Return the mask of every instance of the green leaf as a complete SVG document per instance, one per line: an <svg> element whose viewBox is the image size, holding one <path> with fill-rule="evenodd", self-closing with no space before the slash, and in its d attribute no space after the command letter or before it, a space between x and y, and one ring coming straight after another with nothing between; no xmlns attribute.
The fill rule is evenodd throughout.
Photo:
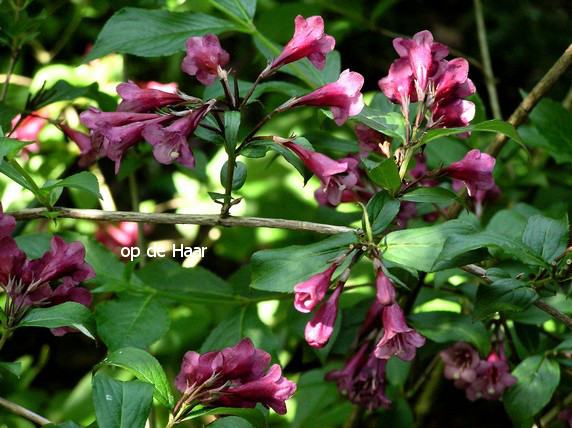
<svg viewBox="0 0 572 428"><path fill-rule="evenodd" d="M439 259L439 254L443 249L445 242L450 235L458 233L461 238L477 231L475 227L469 223L459 220L453 220L438 225L422 228L402 230L392 232L385 236L380 243L384 258L393 262L418 270L427 272L432 270ZM439 266L440 270L451 266Z"/></svg>
<svg viewBox="0 0 572 428"><path fill-rule="evenodd" d="M87 86L75 86L63 80L59 80L49 89L45 91L42 95L41 101L37 104L36 108L40 108L56 102L62 101L73 100L77 98L83 97L92 99L98 102L99 106L105 111L112 111L117 107L117 103L113 97L103 92L99 91L98 83L93 83Z"/></svg>
<svg viewBox="0 0 572 428"><path fill-rule="evenodd" d="M225 130L225 140L228 153L234 153L236 145L238 141L238 134L240 126L241 120L241 113L238 111L228 111L224 114Z"/></svg>
<svg viewBox="0 0 572 428"><path fill-rule="evenodd" d="M442 187L420 187L409 192L400 197L399 199L405 201L420 203L435 203L439 204L444 203L448 203L452 201L457 199L457 195L453 192L449 190Z"/></svg>
<svg viewBox="0 0 572 428"><path fill-rule="evenodd" d="M208 425L208 427L217 428L253 428L253 425L245 419L237 416L225 416L216 420ZM264 425L261 426L264 427Z"/></svg>
<svg viewBox="0 0 572 428"><path fill-rule="evenodd" d="M379 192L371 198L366 207L367 212L373 235L378 235L387 229L399 212L400 207L400 203L391 197L385 192ZM362 229L365 229L365 225L362 220Z"/></svg>
<svg viewBox="0 0 572 428"><path fill-rule="evenodd" d="M36 308L29 311L19 323L16 327L44 327L52 329L62 327L71 327L81 332L87 336L95 340L96 328L92 313L84 306L75 302L67 302L62 304L46 308Z"/></svg>
<svg viewBox="0 0 572 428"><path fill-rule="evenodd" d="M385 189L393 196L401 186L401 181L397 167L393 159L387 159L378 166L367 172L367 173L371 180Z"/></svg>
<svg viewBox="0 0 572 428"><path fill-rule="evenodd" d="M2 162L2 159L0 159L0 172L24 188L34 193L34 190L20 173L19 171L18 171L6 162Z"/></svg>
<svg viewBox="0 0 572 428"><path fill-rule="evenodd" d="M499 311L521 311L527 308L540 298L537 292L530 288L527 284L511 278L497 280L491 284L486 283L479 286L477 291L473 317L478 320L483 319Z"/></svg>
<svg viewBox="0 0 572 428"><path fill-rule="evenodd" d="M170 384L164 371L157 359L147 352L140 349L130 347L117 350L106 357L101 364L115 366L122 368L130 372L140 380L151 384L155 386L154 396L162 405L170 409L174 407L175 401L171 392Z"/></svg>
<svg viewBox="0 0 572 428"><path fill-rule="evenodd" d="M20 110L5 104L4 102L0 102L0 127L5 130L11 129L11 122L15 116L16 116L22 112Z"/></svg>
<svg viewBox="0 0 572 428"><path fill-rule="evenodd" d="M350 119L360 122L380 132L389 137L393 137L401 141L405 141L405 122L403 116L397 112L384 112L365 106L361 113L351 118Z"/></svg>
<svg viewBox="0 0 572 428"><path fill-rule="evenodd" d="M86 171L78 173L61 180L57 180L56 182L45 187L45 189L52 189L60 187L74 188L92 194L97 197L102 199L99 188L99 184L96 177L93 173Z"/></svg>
<svg viewBox="0 0 572 428"><path fill-rule="evenodd" d="M15 155L23 148L28 145L34 143L32 142L22 141L10 138L2 137L0 135L0 165L2 164L4 157L9 157Z"/></svg>
<svg viewBox="0 0 572 428"><path fill-rule="evenodd" d="M206 416L233 415L233 416L220 418L216 421L227 421L221 425L209 424L208 427L216 426L220 427L237 428L247 427L264 428L266 427L266 419L260 410L256 409L230 408L231 407L220 407L216 408L205 408L191 412L184 420L190 420ZM241 425L240 423L234 424L228 424L229 421L234 423L238 420L244 421L249 425Z"/></svg>
<svg viewBox="0 0 572 428"><path fill-rule="evenodd" d="M530 113L529 116L535 131L540 135L535 135L531 142L537 144L538 140L542 139L548 151L556 161L558 163L572 162L572 113L564 107L561 103L544 97Z"/></svg>
<svg viewBox="0 0 572 428"><path fill-rule="evenodd" d="M517 384L506 392L503 398L504 406L513 422L523 421L530 418L540 412L550 401L560 381L560 369L558 363L540 355L536 355L527 358L523 361L514 369L512 373L518 380Z"/></svg>
<svg viewBox="0 0 572 428"><path fill-rule="evenodd" d="M170 55L185 50L185 41L192 36L203 36L208 33L215 34L236 30L237 26L225 20L202 14L180 13L161 10L150 10L135 8L124 8L113 15L105 24L97 39L93 48L84 60L84 64L113 52L130 54L145 57L154 57Z"/></svg>
<svg viewBox="0 0 572 428"><path fill-rule="evenodd" d="M244 184L246 180L247 174L247 169L245 164L239 161L235 162L235 168L233 172L232 186L232 190L239 190ZM220 180L222 187L226 186L227 173L228 165L228 161L226 161L221 169L220 176Z"/></svg>
<svg viewBox="0 0 572 428"><path fill-rule="evenodd" d="M20 362L0 362L0 369L1 369L10 373L14 375L19 378L22 374L23 369L22 367L22 363ZM0 374L0 378L2 377Z"/></svg>
<svg viewBox="0 0 572 428"><path fill-rule="evenodd" d="M251 260L252 278L251 287L262 290L284 292L292 292L295 285L307 279L314 274L326 269L328 261L348 250L348 245L358 243L357 236L353 231L336 235L316 243L305 246L292 246L280 249L270 250L264 250L254 253Z"/></svg>
<svg viewBox="0 0 572 428"><path fill-rule="evenodd" d="M93 400L97 421L100 427L111 428L144 428L151 407L153 394L153 386L147 383L138 381L124 382L113 379L100 372L93 377Z"/></svg>
<svg viewBox="0 0 572 428"><path fill-rule="evenodd" d="M168 312L164 305L152 295L143 297L130 295L121 297L116 300L103 302L96 306L95 315L99 335L111 351L127 347L145 348L160 339L167 332L170 322Z"/></svg>
<svg viewBox="0 0 572 428"><path fill-rule="evenodd" d="M490 335L485 325L481 322L473 322L468 315L450 312L438 311L432 312L425 312L413 314L408 317L411 324L420 334L437 343L446 343L460 341L464 341L469 342L476 346L484 354L488 353L490 345Z"/></svg>
<svg viewBox="0 0 572 428"><path fill-rule="evenodd" d="M551 262L566 250L569 238L569 227L567 221L561 221L539 215L534 215L528 219L526 227L522 236L522 241L531 248L547 262Z"/></svg>
<svg viewBox="0 0 572 428"><path fill-rule="evenodd" d="M455 135L468 132L492 132L506 135L511 139L519 144L526 152L529 156L529 152L524 142L512 124L498 119L493 119L465 127L455 128L445 128L430 130L425 134L421 140L421 143L425 144L433 140L444 136Z"/></svg>
<svg viewBox="0 0 572 428"><path fill-rule="evenodd" d="M445 261L473 250L481 248L493 247L501 249L506 253L526 264L544 267L548 267L547 262L532 249L527 245L512 238L497 232L485 231L470 235L462 234L464 235L451 234L446 241L441 253L438 257L437 261Z"/></svg>
<svg viewBox="0 0 572 428"><path fill-rule="evenodd" d="M257 0L211 0L211 4L212 4L219 9L228 15L233 16L239 20L243 21L250 22L254 16L256 10L256 6Z"/></svg>

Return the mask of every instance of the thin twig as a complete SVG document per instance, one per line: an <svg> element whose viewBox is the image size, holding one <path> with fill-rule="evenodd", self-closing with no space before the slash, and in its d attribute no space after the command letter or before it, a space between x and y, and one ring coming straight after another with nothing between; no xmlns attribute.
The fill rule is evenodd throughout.
<svg viewBox="0 0 572 428"><path fill-rule="evenodd" d="M17 404L5 399L0 397L0 406L4 407L13 413L23 417L31 421L40 425L45 425L52 424L52 421L29 410Z"/></svg>
<svg viewBox="0 0 572 428"><path fill-rule="evenodd" d="M481 0L474 0L474 5L477 28L477 32L482 63L486 86L489 98L492 114L495 119L502 119L502 115L500 107L496 85L496 80L493 72L491 59L488 45L486 29L482 7Z"/></svg>
<svg viewBox="0 0 572 428"><path fill-rule="evenodd" d="M572 318L561 312L552 306L538 299L534 304L534 305L554 318L560 321L565 324L568 328L572 329ZM471 274L481 277L480 278L489 284L493 282L487 277L486 270L478 266L470 264L459 268Z"/></svg>
<svg viewBox="0 0 572 428"><path fill-rule="evenodd" d="M261 227L305 231L330 235L352 231L359 234L359 229L348 227L330 225L297 220L290 220L271 218L245 217L230 217L223 218L215 214L184 214L162 213L144 213L113 211L106 211L91 209L81 209L57 207L53 209L58 212L60 218L86 219L85 220L118 222L123 221L143 223L168 224L189 224L230 227ZM27 220L44 218L48 211L44 208L34 208L4 213L20 220Z"/></svg>
<svg viewBox="0 0 572 428"><path fill-rule="evenodd" d="M4 101L6 96L11 77L16 63L19 56L19 48L15 47L12 51L9 64L4 83L0 97L0 101Z"/></svg>

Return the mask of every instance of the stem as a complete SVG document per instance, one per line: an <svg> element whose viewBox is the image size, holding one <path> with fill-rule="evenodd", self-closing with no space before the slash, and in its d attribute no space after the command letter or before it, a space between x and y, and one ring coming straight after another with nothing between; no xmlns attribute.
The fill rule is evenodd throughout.
<svg viewBox="0 0 572 428"><path fill-rule="evenodd" d="M6 342L8 338L12 331L12 329L6 326L4 326L4 329L1 337L0 338L0 350L2 349Z"/></svg>
<svg viewBox="0 0 572 428"><path fill-rule="evenodd" d="M52 424L52 421L29 410L17 404L0 397L0 406L4 407L13 413L23 417L37 424L41 425L45 425Z"/></svg>
<svg viewBox="0 0 572 428"><path fill-rule="evenodd" d="M251 87L249 91L246 95L245 97L240 104L239 109L242 109L246 104L249 99L252 95L255 89L262 78L262 74L263 73L259 74L257 78Z"/></svg>
<svg viewBox="0 0 572 428"><path fill-rule="evenodd" d="M286 111L291 108L291 104L294 99L291 99L285 103L275 109L266 116L254 127L244 139L243 141L236 150L236 153L240 153L241 149L243 149L254 137L257 132L276 114L282 112Z"/></svg>
<svg viewBox="0 0 572 428"><path fill-rule="evenodd" d="M224 72L219 72L219 79L223 88L224 93L227 100L232 107L233 110L237 110L237 101L236 101L232 91L230 89L228 80L228 76L225 70Z"/></svg>
<svg viewBox="0 0 572 428"><path fill-rule="evenodd" d="M366 208L361 202L357 202L357 203L361 208L363 212L363 215L364 219L366 236L368 240L369 243L373 243L373 238L370 221L369 218Z"/></svg>
<svg viewBox="0 0 572 428"><path fill-rule="evenodd" d="M485 80L493 117L496 119L502 119L502 115L500 107L496 85L496 80L493 72L491 59L487 39L486 29L482 7L481 0L473 0L477 27L477 32Z"/></svg>
<svg viewBox="0 0 572 428"><path fill-rule="evenodd" d="M235 227L261 227L314 232L329 235L348 232L360 233L359 229L342 226L337 226L297 220L290 220L271 218L249 217L234 217L222 218L216 214L186 214L164 213L146 213L115 211L107 211L91 209L81 209L57 207L55 209L58 213L60 218L68 218L98 221L120 222L125 221L141 223L168 224L190 224L212 226ZM3 213L18 220L27 220L45 218L44 214L48 211L44 208L32 208L16 211Z"/></svg>
<svg viewBox="0 0 572 428"><path fill-rule="evenodd" d="M5 99L10 81L11 76L13 72L15 65L19 56L19 48L13 48L8 67L4 84L2 91L0 95L0 102L5 100Z"/></svg>
<svg viewBox="0 0 572 428"><path fill-rule="evenodd" d="M221 217L228 217L231 204L232 196L232 190L233 178L236 161L236 155L228 153L227 170L225 186L225 193L224 202L221 211Z"/></svg>
<svg viewBox="0 0 572 428"><path fill-rule="evenodd" d="M32 193L34 194L40 203L49 210L50 212L52 208L50 205L48 200L42 194L41 189L37 185L33 179L27 172L14 158L8 159L8 163L23 176L27 183L30 185Z"/></svg>

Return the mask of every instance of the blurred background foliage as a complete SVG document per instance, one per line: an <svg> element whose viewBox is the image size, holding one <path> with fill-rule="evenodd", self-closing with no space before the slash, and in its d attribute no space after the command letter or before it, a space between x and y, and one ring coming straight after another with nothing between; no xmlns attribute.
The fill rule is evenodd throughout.
<svg viewBox="0 0 572 428"><path fill-rule="evenodd" d="M308 317L294 311L290 298L246 305L194 303L192 297L180 305L165 296L150 310L159 342L148 344L173 380L185 350L207 350L234 344L243 331L233 331L240 317L244 329L298 380L298 390L285 417L271 420L271 426L318 427L339 426L353 414L352 405L340 398L335 384L323 382L323 374L334 366L339 367L367 310L373 288L361 288L342 294L341 336L325 349L317 352L303 345L303 329ZM28 95L61 80L80 86L97 82L100 90L117 100L115 86L124 80L178 82L180 89L189 94L202 96L205 87L179 69L184 52L165 57L147 58L113 54L83 64L83 60L107 20L124 6L185 12L202 12L220 17L220 13L204 0L34 0L27 9L36 36L23 46L4 105L22 109ZM395 56L390 40L396 35L410 35L429 28L437 40L457 50L454 54L472 59L470 75L477 87L478 121L491 116L480 60L472 2L464 1L379 0L328 0L284 1L259 0L254 21L260 33L282 45L292 37L294 16L323 15L327 32L336 38L342 66L363 73L368 100L378 90L376 81L385 76ZM77 333L56 339L47 330L18 330L3 351L8 362L18 358L24 366L21 379L5 374L0 383L0 396L6 396L56 421L71 419L83 424L92 423L91 370L106 354L106 348ZM484 0L483 4L491 54L504 118L508 117L521 100L571 42L571 1ZM161 212L218 213L218 208L207 195L207 191L220 192L219 173L226 158L220 147L197 139L192 143L198 166L193 170L157 164L143 147L127 159L118 176L114 175L112 163L106 159L99 162L100 184L105 183L104 209L132 210L128 174L135 174L142 211ZM537 147L529 164L512 142L503 151L495 175L504 195L481 221L485 224L499 209L519 203L524 216L537 209L555 216L571 211L572 171L560 151L542 135L542 122L563 107L553 108L545 100L530 122L518 130L529 145ZM199 265L219 277L223 287L228 286L257 300L248 289L250 255L256 250L313 242L320 238L310 233L265 229L157 225L146 229L146 241L209 247L205 259L175 259L185 267ZM249 179L238 194L244 198L232 214L305 220L342 225L359 222L361 215L355 206L319 207L312 196L319 182L313 177L304 188L302 177L282 159L269 156L263 159L245 159ZM425 426L490 426L505 426L509 423L500 402L469 402L450 384L441 385L444 400L434 403ZM29 153L27 168L42 182L81 171L77 164L78 151L53 125L45 125L38 137L39 151ZM356 140L350 128L338 128L318 111L307 109L280 115L267 130L280 135L320 135L321 150L338 157L346 153L327 149L326 132L343 141ZM229 32L221 35L221 44L230 53L232 66L243 80L253 81L267 62L246 34ZM427 148L431 168L460 159L469 147L485 147L493 136L478 136L463 142L447 137ZM19 233L60 232L94 235L99 225L85 221L59 220L56 224L46 221L28 222ZM439 310L461 312L461 304L455 294L435 294L432 289L422 290L415 303L416 311ZM396 399L394 410L381 413L370 426L412 426L413 414L425 411L411 408L404 399ZM5 211L32 206L33 196L1 175L0 194ZM41 112L51 117L64 117L72 127L78 127L78 113L93 101L81 99L51 105ZM572 75L567 72L547 95L570 110L572 103ZM289 98L286 94L268 93L250 108L246 121L254 125L266 106L275 106ZM101 209L96 198L73 190L64 194L58 205ZM462 287L467 278L458 270L429 275L424 282ZM410 365L391 359L392 387L404 384ZM32 424L0 411L0 426L24 428ZM374 279L366 263L353 274L351 284L367 283ZM124 266L105 252L100 272L122 271ZM153 274L169 267L154 264L136 275L146 283L153 283ZM0 74L8 68L10 48L0 47ZM0 0L0 29L6 27L8 1ZM114 287L100 289L97 299L105 303ZM436 353L430 344L419 351L420 358ZM343 357L323 368L328 353ZM113 101L102 97L99 107L110 111ZM562 126L572 131L570 115L564 115ZM300 85L297 79L282 74L281 79ZM14 112L5 108L3 121ZM555 330L554 323L547 320L546 328Z"/></svg>

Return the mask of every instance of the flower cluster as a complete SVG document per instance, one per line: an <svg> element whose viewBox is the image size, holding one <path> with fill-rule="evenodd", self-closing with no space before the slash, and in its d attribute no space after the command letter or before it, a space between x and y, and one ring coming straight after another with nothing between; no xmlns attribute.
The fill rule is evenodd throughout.
<svg viewBox="0 0 572 428"><path fill-rule="evenodd" d="M51 250L45 253L41 258L30 260L18 246L11 234L16 224L13 217L3 215L2 208L0 204L0 285L4 290L8 298L4 312L7 316L9 325L15 325L26 313L32 307L48 307L67 302L76 302L86 306L90 306L92 299L91 291L79 286L81 282L93 278L95 274L92 268L85 261L85 250L81 242L66 243L61 237L53 236L51 242ZM74 330L64 327L51 330L56 335L61 335Z"/></svg>
<svg viewBox="0 0 572 428"><path fill-rule="evenodd" d="M466 343L460 342L440 353L441 357L445 364L444 376L448 379L453 380L456 387L465 390L466 396L471 402L481 398L492 400L496 400L502 397L507 389L516 383L516 378L510 374L510 370L502 342L495 340L490 353L486 360L482 360L475 349Z"/></svg>
<svg viewBox="0 0 572 428"><path fill-rule="evenodd" d="M341 392L353 402L369 409L375 409L381 407L388 408L392 402L385 396L385 364L388 359L395 356L405 361L410 361L415 357L417 349L425 344L425 339L416 331L407 325L403 311L397 302L393 283L385 272L385 268L379 259L375 259L374 264L377 276L376 285L376 298L370 308L369 312L358 336L358 343L362 342L356 354L350 358L342 370L329 373L325 379L332 381L336 381ZM332 278L336 270L353 250L335 260L325 271L316 274L294 287L295 296L294 305L299 312L306 313L312 312L318 305L322 303L306 326L305 337L310 346L321 348L328 343L333 332L338 310L338 302L344 286L350 274L350 269L359 257L359 252L354 257L347 268L333 282ZM382 336L377 342L371 339L371 334L380 328L377 336ZM329 298L323 302L332 282L335 287Z"/></svg>
<svg viewBox="0 0 572 428"><path fill-rule="evenodd" d="M410 103L416 102L420 103L419 109L426 108L430 114L429 123L432 128L467 126L474 117L475 113L475 107L473 103L463 99L475 93L475 86L468 77L468 62L463 58L458 58L448 61L444 59L449 53L448 47L433 41L433 35L428 31L423 31L418 33L411 39L398 38L393 41L393 45L400 58L391 65L388 76L383 78L379 82L379 87L393 103L401 104L404 116L408 117Z"/></svg>
<svg viewBox="0 0 572 428"><path fill-rule="evenodd" d="M212 351L202 355L192 351L187 352L184 357L180 371L175 380L175 385L184 395L175 409L175 413L188 410L198 403L203 405L224 407L254 408L259 403L274 410L279 414L286 414L286 408L285 401L292 397L296 389L296 385L282 376L281 368L278 364L273 365L264 373L271 359L270 355L262 350L255 348L251 340L246 338L240 341L233 347L226 348L220 351Z"/></svg>

